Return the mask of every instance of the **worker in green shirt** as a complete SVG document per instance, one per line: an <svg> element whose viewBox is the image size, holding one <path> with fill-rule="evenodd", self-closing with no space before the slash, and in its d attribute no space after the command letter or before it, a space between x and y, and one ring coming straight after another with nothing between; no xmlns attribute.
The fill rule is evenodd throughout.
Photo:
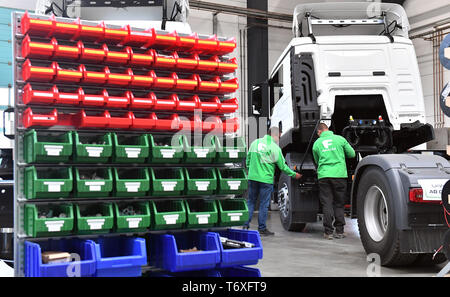
<svg viewBox="0 0 450 297"><path fill-rule="evenodd" d="M346 139L328 130L328 126L324 123L319 123L317 133L319 137L315 142L313 146L313 153L314 159L317 165L317 169L319 184L319 198L322 205L323 215L324 236L326 239L341 238L345 238L344 228L345 224L344 209L345 198L347 187L347 177L346 158L355 158L355 152ZM334 227L336 232L333 236Z"/></svg>
<svg viewBox="0 0 450 297"><path fill-rule="evenodd" d="M300 179L301 175L290 169L286 164L281 150L278 145L279 141L279 129L276 127L271 127L267 136L256 140L251 143L247 157L246 162L248 170L248 198L249 220L244 225L244 229L249 229L249 225L252 218L257 199L260 198L259 212L258 217L258 230L261 235L274 235L274 233L268 230L266 224L268 209L273 189L275 166L289 176Z"/></svg>

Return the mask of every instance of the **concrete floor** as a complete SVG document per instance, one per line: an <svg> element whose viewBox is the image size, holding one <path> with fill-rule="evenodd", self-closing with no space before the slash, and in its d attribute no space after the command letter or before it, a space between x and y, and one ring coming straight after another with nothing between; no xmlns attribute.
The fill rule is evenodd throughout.
<svg viewBox="0 0 450 297"><path fill-rule="evenodd" d="M325 240L323 236L323 229L322 222L313 223L307 225L305 232L301 233L285 231L281 225L278 211L270 211L267 223L268 229L275 232L275 236L262 237L263 251L263 259L254 267L259 268L263 277L361 277L370 276L367 272L370 263L365 260L367 256L360 241L357 221L346 218L346 225L345 230L347 237L343 239ZM380 267L378 276L387 277L396 276L433 277L443 268L444 264L431 267L415 267L393 268ZM253 217L250 228L252 230L257 230L257 211Z"/></svg>

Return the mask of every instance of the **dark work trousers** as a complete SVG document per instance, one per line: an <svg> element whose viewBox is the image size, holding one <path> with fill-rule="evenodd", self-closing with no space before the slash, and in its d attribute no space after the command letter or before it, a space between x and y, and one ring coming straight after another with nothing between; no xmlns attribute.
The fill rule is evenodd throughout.
<svg viewBox="0 0 450 297"><path fill-rule="evenodd" d="M345 220L344 215L344 208L345 198L347 186L347 178L323 178L319 180L319 196L322 207L323 213L323 223L324 229L326 234L332 234L336 227L336 233L343 233L344 231ZM333 217L334 219L334 226L333 223Z"/></svg>

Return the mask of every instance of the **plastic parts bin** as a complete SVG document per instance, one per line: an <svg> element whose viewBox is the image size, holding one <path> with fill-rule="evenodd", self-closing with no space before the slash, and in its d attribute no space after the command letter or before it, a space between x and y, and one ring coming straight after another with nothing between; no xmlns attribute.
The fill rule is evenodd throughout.
<svg viewBox="0 0 450 297"><path fill-rule="evenodd" d="M200 76L196 74L197 75L194 75L196 81L197 79L198 86L196 90L199 92L206 93L214 93L218 92L221 83L220 79L221 78L217 76L209 80L203 80Z"/></svg>
<svg viewBox="0 0 450 297"><path fill-rule="evenodd" d="M83 73L82 82L85 84L89 84L97 86L106 84L108 77L107 73L104 71L102 72L90 67L90 65L88 69L85 65L81 64L80 66L79 64L79 71Z"/></svg>
<svg viewBox="0 0 450 297"><path fill-rule="evenodd" d="M94 276L96 268L95 250L95 246L93 242L89 240L71 239L51 239L46 241L32 242L24 241L25 251L24 273L26 277L71 277L75 276L88 277ZM62 251L70 253L74 253L80 256L79 260L73 262L53 263L44 264L42 260L42 252L46 251Z"/></svg>
<svg viewBox="0 0 450 297"><path fill-rule="evenodd" d="M26 204L25 209L24 219L25 233L29 236L33 237L50 236L54 236L69 235L72 231L74 227L74 217L73 206L69 204L53 205L40 205Z"/></svg>
<svg viewBox="0 0 450 297"><path fill-rule="evenodd" d="M133 112L134 118L133 116L132 127L134 129L139 129L150 130L154 128L158 119L155 113L147 114L140 114L135 112L134 114Z"/></svg>
<svg viewBox="0 0 450 297"><path fill-rule="evenodd" d="M150 236L150 240L149 244L150 248L150 265L158 267L171 272L177 272L199 270L213 269L220 260L220 253L217 239L214 233L194 231L182 232L184 233L156 235ZM181 250L185 250L193 248L194 247L201 251L193 252L181 252Z"/></svg>
<svg viewBox="0 0 450 297"><path fill-rule="evenodd" d="M161 90L167 90L174 89L176 86L176 80L177 78L175 73L173 73L168 76L156 75L153 71L149 71L148 75L154 78L154 85L153 83L154 88Z"/></svg>
<svg viewBox="0 0 450 297"><path fill-rule="evenodd" d="M197 42L192 51L201 54L205 55L208 54L214 54L217 52L218 48L218 40L216 35L214 35L210 37L205 39L197 38Z"/></svg>
<svg viewBox="0 0 450 297"><path fill-rule="evenodd" d="M53 86L50 90L46 91L42 90L33 90L31 84L27 83L23 89L23 91L22 100L24 104L36 103L49 104L53 104L55 101L58 95L58 90L56 86Z"/></svg>
<svg viewBox="0 0 450 297"><path fill-rule="evenodd" d="M105 43L102 47L106 53L106 57L105 58L104 63L111 64L113 64L126 65L130 59L130 53L125 49L122 51L111 51Z"/></svg>
<svg viewBox="0 0 450 297"><path fill-rule="evenodd" d="M83 90L80 102L82 106L104 106L108 101L109 93L104 89L97 94L88 93L90 94L85 94Z"/></svg>
<svg viewBox="0 0 450 297"><path fill-rule="evenodd" d="M189 52L196 44L197 43L198 35L195 33L186 36L182 34L178 35L177 46L177 50L181 51L185 51Z"/></svg>
<svg viewBox="0 0 450 297"><path fill-rule="evenodd" d="M24 176L24 194L27 199L42 198L64 198L69 196L73 188L73 177L71 168L37 168L34 166L25 168Z"/></svg>
<svg viewBox="0 0 450 297"><path fill-rule="evenodd" d="M132 29L130 25L126 25L124 28L128 30L128 36L123 39L121 44L126 45L138 47L141 47L150 42L154 39L153 31L150 29L145 30L141 29L134 28Z"/></svg>
<svg viewBox="0 0 450 297"><path fill-rule="evenodd" d="M103 203L99 204L81 204L75 206L76 220L77 230L77 234L87 234L108 233L112 229L114 224L113 207L111 203Z"/></svg>
<svg viewBox="0 0 450 297"><path fill-rule="evenodd" d="M156 102L156 96L155 94L151 92L144 97L142 96L136 96L130 91L125 92L130 99L130 107L134 109L145 109L149 110L153 108Z"/></svg>
<svg viewBox="0 0 450 297"><path fill-rule="evenodd" d="M259 269L255 268L236 266L237 267L233 267L222 269L218 271L219 277L231 278L235 278L256 277L261 277L261 274Z"/></svg>
<svg viewBox="0 0 450 297"><path fill-rule="evenodd" d="M84 97L84 92L82 88L80 86L76 92L72 93L66 93L60 92L56 89L55 99L55 103L58 104L79 105L82 101ZM55 86L52 88L54 89L57 87Z"/></svg>
<svg viewBox="0 0 450 297"><path fill-rule="evenodd" d="M149 153L149 163L167 163L174 164L178 163L182 160L184 155L183 146L183 135L165 136L154 136L151 134L148 135L150 152Z"/></svg>
<svg viewBox="0 0 450 297"><path fill-rule="evenodd" d="M228 99L221 102L220 109L219 108L220 113L224 113L223 114L236 112L236 111L238 108L238 102L237 98L231 98L233 99Z"/></svg>
<svg viewBox="0 0 450 297"><path fill-rule="evenodd" d="M111 133L107 133L102 135L82 134L73 131L75 148L74 153L74 161L78 163L107 163L109 159L112 155L113 147L112 137Z"/></svg>
<svg viewBox="0 0 450 297"><path fill-rule="evenodd" d="M236 40L234 37L226 40L219 40L217 49L214 53L214 54L219 55L224 55L233 52L237 45Z"/></svg>
<svg viewBox="0 0 450 297"><path fill-rule="evenodd" d="M82 43L80 42L75 45L75 46L60 44L53 38L51 42L53 43L55 48L53 58L56 59L63 59L73 61L78 60L80 57L82 49Z"/></svg>
<svg viewBox="0 0 450 297"><path fill-rule="evenodd" d="M146 195L150 188L150 180L148 170L147 168L136 168L132 169L118 168L114 168L115 188L115 196L122 197L131 197L146 196Z"/></svg>
<svg viewBox="0 0 450 297"><path fill-rule="evenodd" d="M181 122L180 118L177 114L173 114L169 116L167 115L159 115L157 116L157 120L153 129L159 131L163 131L167 132L172 131L177 131L181 129Z"/></svg>
<svg viewBox="0 0 450 297"><path fill-rule="evenodd" d="M197 59L194 57L193 56L189 58L181 57L179 56L177 52L173 52L172 54L176 61L176 69L179 70L183 70L192 71L194 70L198 67L199 61L198 62L199 59L197 55Z"/></svg>
<svg viewBox="0 0 450 297"><path fill-rule="evenodd" d="M23 64L22 67L22 79L25 81L51 82L54 78L56 74L56 69L51 67L35 66L31 64L30 60L27 59Z"/></svg>
<svg viewBox="0 0 450 297"><path fill-rule="evenodd" d="M104 128L108 127L111 118L110 113L106 110L102 112L92 111L81 109L75 116L75 124L80 128Z"/></svg>
<svg viewBox="0 0 450 297"><path fill-rule="evenodd" d="M182 229L186 221L186 213L185 206L183 200L156 200L154 201L150 201L149 204L151 212L151 218L152 222L150 228L150 229L155 230L178 229Z"/></svg>
<svg viewBox="0 0 450 297"><path fill-rule="evenodd" d="M176 66L176 57L174 54L170 55L164 55L160 54L153 50L152 54L154 57L153 67L157 68L174 69Z"/></svg>
<svg viewBox="0 0 450 297"><path fill-rule="evenodd" d="M243 137L230 138L224 137L215 137L215 143L217 154L216 163L240 163L246 156L246 146L245 141Z"/></svg>
<svg viewBox="0 0 450 297"><path fill-rule="evenodd" d="M58 122L58 113L56 109L52 110L51 112L47 112L47 114L35 114L32 110L31 108L27 108L24 112L22 116L22 121L25 128L27 128L35 126L53 126L57 124Z"/></svg>
<svg viewBox="0 0 450 297"><path fill-rule="evenodd" d="M177 45L178 36L176 32L174 31L170 33L163 32L161 31L157 31L153 29L154 30L153 35L154 36L150 42L143 46L147 48L150 47L158 49L170 49L176 47Z"/></svg>
<svg viewBox="0 0 450 297"><path fill-rule="evenodd" d="M148 68L152 66L154 61L154 52L151 50L149 50L144 53L142 53L134 52L131 48L127 47L128 50L130 54L130 59L128 63L131 66L139 66Z"/></svg>
<svg viewBox="0 0 450 297"><path fill-rule="evenodd" d="M186 228L200 228L213 227L218 221L218 212L215 200L201 200L195 199L197 200L185 200L185 204L187 217Z"/></svg>
<svg viewBox="0 0 450 297"><path fill-rule="evenodd" d="M80 28L80 23L79 19L74 20L76 21L64 20L56 21L54 24L54 29L52 33L52 36L54 36L58 38L67 39L71 39L78 35Z"/></svg>
<svg viewBox="0 0 450 297"><path fill-rule="evenodd" d="M95 277L139 277L142 273L142 266L147 265L147 255L145 239L141 238L127 237L99 237L93 241L95 246L96 270Z"/></svg>
<svg viewBox="0 0 450 297"><path fill-rule="evenodd" d="M177 95L175 94L170 95L168 98L157 98L153 93L149 93L149 97L153 99L155 103L153 107L154 110L174 110L177 108L178 102L179 100Z"/></svg>
<svg viewBox="0 0 450 297"><path fill-rule="evenodd" d="M53 62L51 66L51 67L55 69L55 76L54 81L59 82L73 83L76 84L80 82L82 80L83 76L83 72L78 68L76 70L61 68L57 62Z"/></svg>
<svg viewBox="0 0 450 297"><path fill-rule="evenodd" d="M80 52L80 56L79 61L84 62L95 63L99 63L97 64L103 63L104 60L106 56L106 52L104 47L94 48L89 47L85 47L81 40L77 44L77 46L81 49Z"/></svg>
<svg viewBox="0 0 450 297"><path fill-rule="evenodd" d="M55 45L52 43L32 42L30 37L27 35L23 38L22 45L22 57L25 58L36 58L49 59L53 56L55 48Z"/></svg>
<svg viewBox="0 0 450 297"><path fill-rule="evenodd" d="M149 155L149 144L147 135L124 135L112 133L112 137L114 148L113 159L111 160L115 163L141 163L145 162Z"/></svg>
<svg viewBox="0 0 450 297"><path fill-rule="evenodd" d="M87 169L75 168L75 197L108 197L113 189L113 180L112 173L110 168L91 169Z"/></svg>
<svg viewBox="0 0 450 297"><path fill-rule="evenodd" d="M33 129L25 133L24 138L24 160L28 163L33 163L37 162L42 163L47 163L68 162L73 153L73 140L71 131L65 133L51 132L38 132Z"/></svg>
<svg viewBox="0 0 450 297"><path fill-rule="evenodd" d="M135 203L114 203L114 212L116 220L116 232L143 232L147 230L151 223L151 217L150 210L148 202L139 202ZM129 212L125 213L126 209L131 206L134 212Z"/></svg>
<svg viewBox="0 0 450 297"><path fill-rule="evenodd" d="M54 16L49 17L48 19L44 19L30 18L28 12L25 12L20 21L21 25L21 30L22 34L29 34L33 36L37 36L46 37L50 35L53 32L55 24L55 20Z"/></svg>
<svg viewBox="0 0 450 297"><path fill-rule="evenodd" d="M178 98L178 100L176 110L179 111L188 111L193 112L198 109L200 109L200 100L198 96L196 95L189 97L184 97Z"/></svg>
<svg viewBox="0 0 450 297"><path fill-rule="evenodd" d="M238 79L237 78L233 78L226 81L222 81L220 82L220 86L217 92L221 94L230 93L234 93L239 87Z"/></svg>
<svg viewBox="0 0 450 297"><path fill-rule="evenodd" d="M131 112L110 112L110 116L107 127L109 128L118 129L128 129L132 126L133 122L134 114Z"/></svg>
<svg viewBox="0 0 450 297"><path fill-rule="evenodd" d="M215 58L218 62L217 73L221 74L225 74L234 73L238 67L237 63L237 59L235 58L229 60L224 62L225 61L220 60L220 58L216 56Z"/></svg>
<svg viewBox="0 0 450 297"><path fill-rule="evenodd" d="M151 168L150 171L152 184L151 191L151 196L181 196L185 188L183 170L179 168Z"/></svg>
<svg viewBox="0 0 450 297"><path fill-rule="evenodd" d="M219 65L219 62L217 58L215 57L213 57L207 60L201 59L200 59L198 55L195 54L194 56L197 60L198 58L198 66L196 70L204 72L214 72L218 69Z"/></svg>
<svg viewBox="0 0 450 297"><path fill-rule="evenodd" d="M174 88L179 91L188 91L192 92L198 87L198 83L196 79L195 80L195 75L187 76L189 75L181 75L180 73L180 78L175 72L171 75L173 76L175 80L175 84Z"/></svg>
<svg viewBox="0 0 450 297"><path fill-rule="evenodd" d="M131 75L127 72L123 73L119 73L111 72L108 66L105 66L103 70L106 75L108 85L117 86L123 86L121 87L127 86L131 83L132 79L132 75Z"/></svg>
<svg viewBox="0 0 450 297"><path fill-rule="evenodd" d="M241 265L253 265L257 264L259 260L263 258L263 250L259 232L258 231L244 230L229 229L225 231L221 231L217 232L219 243L220 241L220 237L224 237L233 240L248 242L254 244L254 247L248 248L225 249L221 243L219 245L221 253L221 260L218 266L222 268L227 267L231 267Z"/></svg>
<svg viewBox="0 0 450 297"><path fill-rule="evenodd" d="M218 204L219 216L219 226L241 226L248 221L249 216L247 204L245 199L228 199L226 200L217 200Z"/></svg>
<svg viewBox="0 0 450 297"><path fill-rule="evenodd" d="M127 92L120 96L111 95L106 92L106 105L107 107L118 108L126 108L128 107L130 103L130 99Z"/></svg>
<svg viewBox="0 0 450 297"><path fill-rule="evenodd" d="M80 39L84 41L94 42L100 40L104 40L105 30L104 24L98 24L97 26L81 25L80 30L78 37Z"/></svg>
<svg viewBox="0 0 450 297"><path fill-rule="evenodd" d="M203 164L201 163L207 164L212 163L216 156L216 149L213 136L208 135L203 138L193 137L190 139L194 142L190 144L187 137L183 137L183 142L185 154L184 158L183 163L190 163Z"/></svg>
<svg viewBox="0 0 450 297"><path fill-rule="evenodd" d="M217 185L217 179L216 174L214 168L185 168L184 174L185 174L186 185L185 194L188 195L212 195L216 191Z"/></svg>

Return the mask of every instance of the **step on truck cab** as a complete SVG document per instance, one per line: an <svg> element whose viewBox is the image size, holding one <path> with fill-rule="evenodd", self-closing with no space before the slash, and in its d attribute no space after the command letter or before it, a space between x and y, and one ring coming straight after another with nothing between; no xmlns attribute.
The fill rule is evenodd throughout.
<svg viewBox="0 0 450 297"><path fill-rule="evenodd" d="M348 177L348 203L352 218L357 218L362 244L368 254L376 253L380 256L382 265L389 266L409 264L413 262L435 263L444 261L440 254L432 262L432 256L442 243L443 234L447 230L440 201L440 192L446 181L450 179L450 164L444 157L419 152L429 140L434 139L433 127L425 122L425 113L420 74L413 44L408 37L409 23L404 9L398 4L361 3L326 3L297 5L294 13L293 28L294 37L276 63L267 81L254 86L250 102L260 112L254 112L260 117L267 115L269 126L278 126L281 131L280 144L289 166L302 172L303 177L299 182L283 174L276 176L276 199L279 205L281 222L286 230L302 231L308 222L316 222L320 209L317 174L311 151L312 145L317 138L316 129L319 122L326 122L331 130L347 139L357 153L357 157L347 161ZM414 147L414 153L408 153Z"/></svg>

